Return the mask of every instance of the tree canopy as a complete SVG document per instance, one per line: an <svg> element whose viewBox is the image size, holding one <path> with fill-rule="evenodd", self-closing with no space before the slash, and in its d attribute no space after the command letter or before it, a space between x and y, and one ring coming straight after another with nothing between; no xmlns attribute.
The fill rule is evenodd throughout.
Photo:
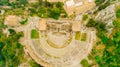
<svg viewBox="0 0 120 67"><path fill-rule="evenodd" d="M3 34L1 30L0 34L1 32L0 41L0 49L1 47L0 52L0 60L1 58L0 63L0 67L8 66L9 67L14 67L12 66L16 67L20 64L22 59L20 57L24 54L23 50L23 46L17 41L20 39L21 36L22 38L23 34L22 32L16 33L13 29L9 29L10 35L8 37L4 34Z"/></svg>

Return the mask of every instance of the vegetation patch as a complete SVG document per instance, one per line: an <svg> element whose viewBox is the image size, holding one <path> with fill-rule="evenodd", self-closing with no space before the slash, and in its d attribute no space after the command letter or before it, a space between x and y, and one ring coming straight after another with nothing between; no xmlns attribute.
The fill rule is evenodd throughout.
<svg viewBox="0 0 120 67"><path fill-rule="evenodd" d="M81 63L83 67L89 67L90 66L87 60L85 59L84 59L79 63Z"/></svg>
<svg viewBox="0 0 120 67"><path fill-rule="evenodd" d="M44 67L38 64L33 60L31 60L28 62L30 65L30 67Z"/></svg>
<svg viewBox="0 0 120 67"><path fill-rule="evenodd" d="M23 36L23 33L21 32L16 33L15 31L11 29L12 30L9 30L10 34L8 37L4 34L3 34L1 29L0 31L0 67L18 67L19 64L23 62L24 58L22 56L24 55L23 46L20 44L18 40L21 39L19 38Z"/></svg>
<svg viewBox="0 0 120 67"><path fill-rule="evenodd" d="M26 19L22 20L20 23L23 25L27 23L28 21L27 17Z"/></svg>
<svg viewBox="0 0 120 67"><path fill-rule="evenodd" d="M105 1L103 0L95 0L95 2L97 6L103 3Z"/></svg>
<svg viewBox="0 0 120 67"><path fill-rule="evenodd" d="M35 4L32 4L32 8L29 8L30 14L31 16L36 15L43 18L51 18L58 19L61 15L62 14L65 16L62 16L63 18L68 16L67 15L63 7L63 3L61 2L57 2L53 3L47 2L47 0L44 1L40 0L40 2Z"/></svg>
<svg viewBox="0 0 120 67"><path fill-rule="evenodd" d="M5 13L6 17L8 15L19 15L17 16L21 15L24 15L24 9L22 8L17 8L15 9L7 9Z"/></svg>
<svg viewBox="0 0 120 67"><path fill-rule="evenodd" d="M37 30L33 29L32 31L31 29L31 38L34 39L39 38L39 32Z"/></svg>
<svg viewBox="0 0 120 67"><path fill-rule="evenodd" d="M9 2L9 0L1 0L0 3L2 6L7 6L10 8L3 8L4 11L5 9L5 15L17 15L32 16L36 16L34 15L44 18L50 18L59 19L59 17L65 18L66 16L67 18L67 15L63 7L64 4L61 2L55 2L51 3L53 2L49 2L46 0L42 1L44 0L38 0L38 2L34 3L28 3L28 1L26 0L14 0L14 2Z"/></svg>
<svg viewBox="0 0 120 67"><path fill-rule="evenodd" d="M88 15L86 14L85 13L82 17L83 22L84 21L88 19Z"/></svg>
<svg viewBox="0 0 120 67"><path fill-rule="evenodd" d="M76 32L75 39L76 40L80 40L80 35L81 33L80 32Z"/></svg>
<svg viewBox="0 0 120 67"><path fill-rule="evenodd" d="M120 18L120 7L116 12L116 17L119 18Z"/></svg>
<svg viewBox="0 0 120 67"><path fill-rule="evenodd" d="M86 40L87 36L86 38L87 34L86 33L82 33L81 37L81 41L86 41Z"/></svg>
<svg viewBox="0 0 120 67"><path fill-rule="evenodd" d="M120 65L120 61L119 63L120 59L118 58L120 55L119 56L120 52L119 49L120 51L120 19L119 14L120 10L118 10L120 9L116 10L116 17L117 17L114 21L113 19L113 24L114 26L112 32L110 36L106 35L109 33L106 31L106 24L105 26L104 22L101 22L90 19L87 25L87 27L92 27L96 28L97 32L97 35L100 40L99 39L99 44L96 44L95 48L92 49L92 51L88 57L89 59L93 61L93 65L92 63L91 66L98 65L100 67L119 67ZM102 45L102 47L101 47L101 43ZM104 49L100 49L102 48L103 48Z"/></svg>

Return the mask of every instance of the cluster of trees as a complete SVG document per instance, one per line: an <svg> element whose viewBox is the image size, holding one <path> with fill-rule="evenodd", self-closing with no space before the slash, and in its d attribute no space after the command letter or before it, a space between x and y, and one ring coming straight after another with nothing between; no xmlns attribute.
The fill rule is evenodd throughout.
<svg viewBox="0 0 120 67"><path fill-rule="evenodd" d="M117 9L116 13L116 17L119 18L120 18L120 9Z"/></svg>
<svg viewBox="0 0 120 67"><path fill-rule="evenodd" d="M28 59L24 58L24 54L23 47L19 42L19 39L23 36L24 36L23 32L20 32L16 33L13 29L9 29L9 31L10 35L8 37L7 35L3 33L3 29L4 29L8 26L4 25L3 21L4 23L4 18L0 17L0 67L18 67L18 65L20 65L22 63L26 62L26 60ZM32 67L43 67L41 66L34 61L35 60L30 60L28 64ZM22 21L23 25L28 19L26 19Z"/></svg>
<svg viewBox="0 0 120 67"><path fill-rule="evenodd" d="M5 28L8 26L4 25L4 16L0 16L0 29Z"/></svg>
<svg viewBox="0 0 120 67"><path fill-rule="evenodd" d="M99 11L103 10L104 9L108 6L109 6L111 1L107 0L95 0L96 6L98 6L98 8L95 12L94 10L94 14L98 12Z"/></svg>
<svg viewBox="0 0 120 67"><path fill-rule="evenodd" d="M16 8L24 6L29 2L26 0L15 0L12 2L11 2L8 0L0 0L0 5L3 6L12 6L10 7Z"/></svg>
<svg viewBox="0 0 120 67"><path fill-rule="evenodd" d="M102 41L102 42L105 46L105 48L103 52L103 55L102 56L98 56L98 58L95 58L96 61L100 67L119 67L120 65L120 61L119 63L120 59L119 58L120 54L120 50L119 52L120 48L120 31L117 31L115 35L114 34L113 38L107 38L107 36L105 41Z"/></svg>
<svg viewBox="0 0 120 67"><path fill-rule="evenodd" d="M39 16L39 17L46 18L52 18L57 19L61 16L59 15L63 13L65 18L67 15L63 8L63 3L60 2L52 3L45 1L47 0L43 1L40 0L40 2L33 4L32 3L32 8L29 8L30 12L30 15L35 15L35 14Z"/></svg>
<svg viewBox="0 0 120 67"><path fill-rule="evenodd" d="M103 37L107 35L105 33L107 32L106 25L105 23L99 21L95 21L95 20L91 18L91 20L90 18L86 26L88 27L92 27L96 28L98 32L97 33L98 37L102 38Z"/></svg>
<svg viewBox="0 0 120 67"><path fill-rule="evenodd" d="M23 34L22 32L16 33L14 30L10 29L9 28L10 35L8 37L4 34L3 33L3 32L0 28L0 67L7 67L5 66L10 67L17 67L21 62L23 58L22 57L24 53L23 51L23 47L18 41L20 38L21 36L22 38Z"/></svg>
<svg viewBox="0 0 120 67"><path fill-rule="evenodd" d="M120 28L120 20L118 19L117 19L113 21L113 24L115 28Z"/></svg>
<svg viewBox="0 0 120 67"><path fill-rule="evenodd" d="M95 2L97 6L102 4L102 2L103 4L105 0L95 0Z"/></svg>
<svg viewBox="0 0 120 67"><path fill-rule="evenodd" d="M120 28L120 9L119 7L116 11L116 18L117 19L113 20L114 29L115 29L119 30Z"/></svg>
<svg viewBox="0 0 120 67"><path fill-rule="evenodd" d="M106 8L106 7L110 5L110 1L108 0L108 1L100 5L98 8L99 11Z"/></svg>
<svg viewBox="0 0 120 67"><path fill-rule="evenodd" d="M0 4L1 6L6 5L10 5L9 0L0 0Z"/></svg>
<svg viewBox="0 0 120 67"><path fill-rule="evenodd" d="M25 8L28 3L28 1L26 0L13 0L13 2L9 2L9 0L5 1L7 0L2 0L4 1L0 1L2 4L1 6L9 6L11 8L3 8L1 9L5 10L4 16L9 15L24 15L25 14L24 11L25 13ZM9 5L4 4L7 3Z"/></svg>
<svg viewBox="0 0 120 67"><path fill-rule="evenodd" d="M0 28L0 67L17 67L22 63L26 62L27 59L24 58L24 54L23 47L19 42L19 39L23 36L24 36L23 32L19 32L17 34L13 29L9 29L10 36L9 34L9 36L5 36L7 35L3 33L2 28ZM27 63L32 67L43 67L41 66L34 61L35 60L31 60Z"/></svg>
<svg viewBox="0 0 120 67"><path fill-rule="evenodd" d="M120 58L120 50L119 52L120 48L120 23L119 12L120 14L119 8L116 12L117 19L113 21L114 29L116 29L114 32L114 34L112 34L112 37L107 36L107 32L105 28L106 28L106 25L100 22L95 21L92 19L90 19L87 25L87 27L92 27L96 28L97 32L98 32L97 34L100 40L101 41L97 42L96 46L96 47L95 46L92 50L91 54L89 55L89 59L91 60L90 58L95 61L92 65L95 65L96 63L100 66L98 67L120 67L120 61L119 63L120 59L119 56ZM97 46L99 46L102 44L104 47L102 50L100 46L99 48L100 49L95 49L98 48Z"/></svg>
<svg viewBox="0 0 120 67"><path fill-rule="evenodd" d="M95 63L91 64L91 66L94 65L98 64L99 66L100 67L119 67L120 65L120 61L119 63L120 59L119 58L120 54L120 50L119 52L120 48L120 31L117 31L113 37L111 38L106 37L108 36L103 36L100 38L101 40L97 46L98 46L102 44L106 47L103 49L102 50L100 46L99 50L95 49L97 48L93 48L91 53L90 56L91 57L93 58L89 60L93 60L94 62Z"/></svg>
<svg viewBox="0 0 120 67"><path fill-rule="evenodd" d="M58 19L59 18L62 13L64 15L60 17L67 17L67 15L63 7L63 3L61 2L51 3L46 0L45 1L41 0L38 1L40 2L32 3L28 3L28 1L26 0L16 0L12 2L9 2L9 0L0 0L0 4L1 6L6 5L11 7L11 9L6 9L5 15L6 14L21 15L27 15L29 14L25 14L25 11L29 13L30 16L32 16L36 15L43 18L51 18Z"/></svg>

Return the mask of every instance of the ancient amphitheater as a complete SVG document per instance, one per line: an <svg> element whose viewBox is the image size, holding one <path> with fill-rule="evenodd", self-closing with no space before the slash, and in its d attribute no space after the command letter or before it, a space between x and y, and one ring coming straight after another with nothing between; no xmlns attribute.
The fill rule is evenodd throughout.
<svg viewBox="0 0 120 67"><path fill-rule="evenodd" d="M87 57L91 50L93 45L93 43L95 40L95 31L91 29L85 28L81 23L80 26L75 27L81 22L79 21L72 21L64 19L57 20L49 19L41 19L37 17L32 17L30 18L29 19L28 24L23 27L20 27L16 28L16 31L24 31L25 37L21 39L23 39L21 43L25 45L25 49L29 54L35 61L43 66L48 67L79 67L81 66L80 63L81 60ZM29 36L31 36L31 30L34 29L38 31L39 33L39 38L33 39ZM83 35L83 34L87 34L86 35L84 38L87 38L83 40ZM76 34L77 33L79 34ZM80 36L77 36L78 35Z"/></svg>

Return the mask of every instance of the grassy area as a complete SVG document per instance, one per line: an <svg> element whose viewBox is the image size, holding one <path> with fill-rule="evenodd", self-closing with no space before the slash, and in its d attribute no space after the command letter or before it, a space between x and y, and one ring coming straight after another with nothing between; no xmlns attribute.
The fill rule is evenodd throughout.
<svg viewBox="0 0 120 67"><path fill-rule="evenodd" d="M80 40L80 32L76 32L75 39L76 40Z"/></svg>
<svg viewBox="0 0 120 67"><path fill-rule="evenodd" d="M86 41L86 38L87 34L86 33L82 33L81 40L82 41Z"/></svg>
<svg viewBox="0 0 120 67"><path fill-rule="evenodd" d="M31 38L34 39L39 38L39 32L37 30L33 29L31 32Z"/></svg>
<svg viewBox="0 0 120 67"><path fill-rule="evenodd" d="M79 63L81 63L83 67L89 67L90 66L87 60L85 59L84 59Z"/></svg>
<svg viewBox="0 0 120 67"><path fill-rule="evenodd" d="M18 8L14 9L10 9L6 10L5 15L24 15L24 11L26 11L22 8Z"/></svg>

